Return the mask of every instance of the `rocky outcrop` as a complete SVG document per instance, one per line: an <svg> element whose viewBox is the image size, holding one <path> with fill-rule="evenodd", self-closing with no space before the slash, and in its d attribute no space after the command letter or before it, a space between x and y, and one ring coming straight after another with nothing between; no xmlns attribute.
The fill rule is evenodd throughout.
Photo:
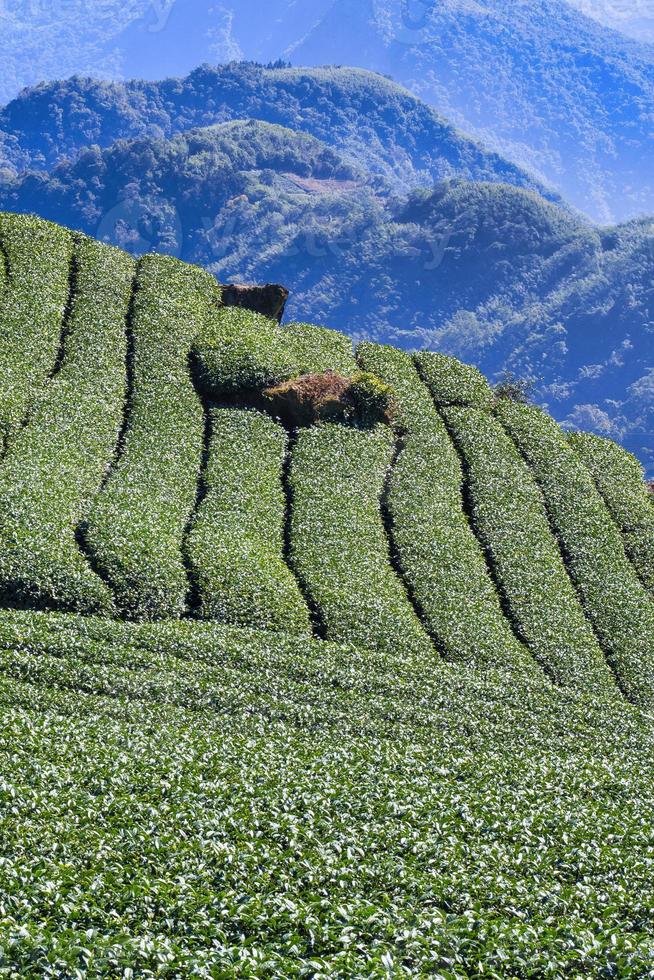
<svg viewBox="0 0 654 980"><path fill-rule="evenodd" d="M289 291L285 287L275 284L268 284L260 286L241 284L231 284L223 287L222 298L224 305L240 307L251 310L271 319L281 322L289 295Z"/></svg>

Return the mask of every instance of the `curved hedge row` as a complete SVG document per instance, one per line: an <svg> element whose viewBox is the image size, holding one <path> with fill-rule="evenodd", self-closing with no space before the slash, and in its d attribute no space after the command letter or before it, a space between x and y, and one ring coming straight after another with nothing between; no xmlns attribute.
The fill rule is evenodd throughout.
<svg viewBox="0 0 654 980"><path fill-rule="evenodd" d="M232 394L244 391L260 391L279 384L300 374L333 370L350 377L357 369L351 339L336 331L304 323L292 323L282 328L277 322L252 311L236 307L222 307L213 311L193 345L193 354L199 382L208 394L217 396L223 393Z"/></svg>
<svg viewBox="0 0 654 980"><path fill-rule="evenodd" d="M331 369L347 377L351 376L357 371L357 367L351 338L344 334L334 330L306 323L294 322L282 327L282 335L286 344L291 351L298 373L321 373Z"/></svg>
<svg viewBox="0 0 654 980"><path fill-rule="evenodd" d="M326 639L351 641L361 646L385 651L402 650L409 656L437 657L390 562L387 540L380 511L380 502L394 449L393 435L385 425L368 431L332 424L299 430L291 461L290 484L292 495L291 531L291 563L320 616Z"/></svg>
<svg viewBox="0 0 654 980"><path fill-rule="evenodd" d="M451 434L465 461L474 525L489 554L513 621L536 658L558 684L590 692L616 692L615 684L602 652L581 607L550 526L540 490L512 442L497 419L477 409L450 407L443 412Z"/></svg>
<svg viewBox="0 0 654 980"><path fill-rule="evenodd" d="M119 460L90 514L85 531L85 539L96 566L112 587L121 614L138 619L174 618L184 613L189 588L182 549L184 534L195 503L203 447L204 413L189 372L188 362L191 343L205 321L211 302L218 302L219 290L211 275L167 257L151 255L139 261L132 313L131 387L126 430Z"/></svg>
<svg viewBox="0 0 654 980"><path fill-rule="evenodd" d="M519 642L504 615L481 548L470 527L463 509L462 492L463 476L458 455L410 356L394 348L364 342L357 349L359 362L364 369L375 373L394 389L397 411L397 423L403 433L402 449L391 475L388 502L393 528L393 541L405 577L421 610L423 621L445 658L482 667L506 664L525 670L540 671L526 648Z"/></svg>
<svg viewBox="0 0 654 980"><path fill-rule="evenodd" d="M7 601L43 608L68 610L86 613L110 613L114 605L109 588L92 571L77 546L74 532L90 507L112 457L122 419L125 394L126 323L135 263L124 253L83 238L75 243L75 288L69 316L61 368L36 400L27 424L10 444L0 475L0 590Z"/></svg>
<svg viewBox="0 0 654 980"><path fill-rule="evenodd" d="M654 701L654 606L626 555L620 534L589 473L554 420L538 409L505 401L498 408L499 416L530 466L542 490L552 524L561 542L569 570L586 610L625 694L638 703L651 705Z"/></svg>
<svg viewBox="0 0 654 980"><path fill-rule="evenodd" d="M67 230L30 216L0 214L0 240L9 264L8 281L0 312L0 453L4 443L14 435L24 421L33 396L55 367L60 343L63 319L69 291L69 279L72 250L72 236Z"/></svg>
<svg viewBox="0 0 654 980"><path fill-rule="evenodd" d="M209 394L236 393L246 390L257 391L289 379L297 373L296 359L278 323L250 310L237 307L221 307L212 310L193 344L193 355L199 383Z"/></svg>
<svg viewBox="0 0 654 980"><path fill-rule="evenodd" d="M0 238L0 304L4 302L4 298L9 281L9 271L8 258L2 241Z"/></svg>
<svg viewBox="0 0 654 980"><path fill-rule="evenodd" d="M211 413L210 457L203 477L206 493L198 510L187 543L187 553L198 595L200 616L232 625L288 632L310 632L309 612L295 579L283 558L286 503L282 478L287 439L284 429L267 416L256 411L219 409Z"/></svg>
<svg viewBox="0 0 654 980"><path fill-rule="evenodd" d="M621 446L612 441L593 434L578 432L568 436L571 445L590 472L602 497L621 532L626 553L634 566L642 582L649 591L654 593L654 509L649 491L644 481L644 473L640 462Z"/></svg>
<svg viewBox="0 0 654 980"><path fill-rule="evenodd" d="M473 406L482 409L491 409L494 403L494 395L486 379L477 368L463 363L452 357L433 352L421 352L414 355L414 360L420 376L431 393L434 403L438 406L460 405Z"/></svg>

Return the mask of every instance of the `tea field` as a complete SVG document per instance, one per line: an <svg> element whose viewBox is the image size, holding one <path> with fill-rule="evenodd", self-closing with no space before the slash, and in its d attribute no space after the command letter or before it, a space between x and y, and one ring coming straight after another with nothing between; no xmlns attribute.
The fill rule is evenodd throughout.
<svg viewBox="0 0 654 980"><path fill-rule="evenodd" d="M439 978L654 977L654 506L638 464L623 449L598 437L565 433L540 409L500 397L477 370L436 353L407 354L308 324L281 325L249 310L223 305L221 287L207 273L164 256L132 257L33 217L0 214L0 977L435 977ZM355 411L295 427L275 413L265 393L272 387L306 375L343 377L373 398L390 391L390 410L376 420Z"/></svg>

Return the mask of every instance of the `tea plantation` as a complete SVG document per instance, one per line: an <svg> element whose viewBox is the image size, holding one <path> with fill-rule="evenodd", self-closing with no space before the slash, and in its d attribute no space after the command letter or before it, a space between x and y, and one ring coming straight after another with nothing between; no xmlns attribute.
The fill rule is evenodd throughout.
<svg viewBox="0 0 654 980"><path fill-rule="evenodd" d="M206 272L154 254L139 260L31 217L0 216L0 977L435 977L439 978L654 977L654 504L635 460L610 441L564 432L541 410L499 397L475 369L433 352L412 355L306 324L280 325L248 310L223 305L221 288ZM345 415L295 427L276 415L265 391L306 374L366 383L368 396L391 391L390 410L376 421L350 407Z"/></svg>

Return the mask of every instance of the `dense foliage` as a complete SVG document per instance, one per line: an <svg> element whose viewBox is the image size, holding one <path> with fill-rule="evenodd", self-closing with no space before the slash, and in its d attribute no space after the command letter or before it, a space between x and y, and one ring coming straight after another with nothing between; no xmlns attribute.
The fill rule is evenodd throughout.
<svg viewBox="0 0 654 980"><path fill-rule="evenodd" d="M130 375L126 423L117 460L84 525L84 540L95 565L114 590L119 611L136 618L157 619L179 616L185 611L189 583L183 559L183 537L194 507L203 445L203 409L189 372L190 347L218 296L210 276L167 257L147 256L139 262L131 316L129 371Z"/></svg>
<svg viewBox="0 0 654 980"><path fill-rule="evenodd" d="M446 977L649 976L654 956L651 923L654 747L651 733L653 604L636 571L637 538L649 539L642 476L632 460L567 435L543 412L494 395L479 373L447 359L362 342L355 358L349 338L303 323L287 328L223 306L221 290L207 273L161 255L139 260L27 218L3 226L0 299L4 324L17 323L20 341L36 343L24 310L53 312L52 256L73 255L63 274L68 300L44 334L58 350L48 374L36 374L0 463L0 570L13 564L0 600L0 974L10 977ZM246 324L245 362L262 364L285 348L301 378L313 373L392 390L395 414L386 424L318 424L292 432L253 404L258 392L223 373L201 375L201 344L226 322ZM624 507L596 469L603 456L622 491ZM20 380L31 366L17 357L6 368ZM104 616L59 613L57 605ZM243 379L243 359L231 367Z"/></svg>
<svg viewBox="0 0 654 980"><path fill-rule="evenodd" d="M399 3L395 0L313 0L312 6L321 8L314 22L288 50L295 64L352 64L387 73L445 114L449 119L547 180L577 207L599 221L623 220L654 210L654 183L651 170L652 136L650 110L654 94L654 51L601 27L561 0L486 0L482 3ZM287 29L294 33L294 5L287 0L283 4ZM237 35L246 55L251 49L247 40ZM637 5L615 4L613 10L621 12Z"/></svg>
<svg viewBox="0 0 654 980"><path fill-rule="evenodd" d="M210 413L209 456L202 478L203 496L189 534L187 549L193 579L196 583L199 614L203 617L232 625L298 633L309 632L309 612L296 582L284 560L286 500L282 483L282 471L286 454L287 437L282 427L265 414L239 409L217 409Z"/></svg>
<svg viewBox="0 0 654 980"><path fill-rule="evenodd" d="M187 0L182 4L159 0L104 1L90 7L74 0L31 5L22 17L18 0L5 0L2 19L5 42L0 63L0 100L14 97L21 85L83 72L112 78L181 76L203 61L215 64L245 57L268 61L283 55L297 65L356 65L391 75L460 126L558 188L575 205L601 221L623 220L653 209L651 107L654 85L653 50L603 29L560 0L487 0L483 3L402 3L392 0L269 0L264 17L256 0L226 0L218 6L206 0ZM361 98L334 79L332 70L322 75L281 69L257 77L257 69L230 66L208 70L209 83L174 79L158 84L136 82L107 93L76 78L65 102L40 85L32 102L23 95L16 103L17 129L43 129L50 147L59 140L66 148L70 124L91 142L100 142L128 120L165 132L171 115L211 122L241 115L285 122L301 116L303 127L325 126L324 118L331 113L340 142L397 171L415 166L440 173L453 162L478 173L491 154L480 155L469 140L433 154L440 133L424 112L413 113L407 96L402 105L412 129L406 141L379 108L374 78ZM230 83L233 70L246 74L246 96L233 93ZM11 153L14 136L11 127L5 141ZM629 5L613 4L621 19ZM49 106L52 122L43 125Z"/></svg>
<svg viewBox="0 0 654 980"><path fill-rule="evenodd" d="M389 547L379 509L387 472L393 458L393 437L384 425L367 431L331 424L313 428L300 430L292 457L289 481L292 497L291 526L291 563L313 604L325 639L353 641L363 647L403 651L404 655L438 659L430 643L410 602L402 582L389 563Z"/></svg>
<svg viewBox="0 0 654 980"><path fill-rule="evenodd" d="M651 872L654 755L650 721L633 712L562 697L541 680L404 661L393 652L380 656L322 643L186 624L130 629L88 621L5 614L0 621L0 703L2 707L2 836L7 848L0 870L4 906L0 964L7 973L30 978L67 975L166 976L445 976L460 980L475 976L648 976L654 952L648 914L654 901Z"/></svg>
<svg viewBox="0 0 654 980"><path fill-rule="evenodd" d="M541 487L549 518L564 551L568 567L585 609L620 684L629 698L645 703L651 700L654 674L654 607L633 566L626 557L622 538L588 471L553 420L536 408L503 401L498 404L498 415L515 441Z"/></svg>
<svg viewBox="0 0 654 980"><path fill-rule="evenodd" d="M72 251L72 238L66 230L38 221L0 213L0 245L6 277L0 320L0 452L4 449L21 424L31 401L41 385L55 368L59 352L61 329L69 291L69 269Z"/></svg>
<svg viewBox="0 0 654 980"><path fill-rule="evenodd" d="M113 611L111 590L93 572L76 544L75 531L87 515L113 457L117 436L123 420L126 380L126 338L125 329L135 264L126 254L88 240L75 241L71 278L71 299L62 328L63 348L53 376L34 399L26 423L9 443L0 473L0 592L12 601L34 607L61 608L88 613ZM43 289L38 277L32 280L31 304L36 304ZM37 351L22 353L29 364Z"/></svg>
<svg viewBox="0 0 654 980"><path fill-rule="evenodd" d="M277 124L314 137L331 146L351 164L387 178L396 190L428 185L447 177L504 182L552 194L532 175L462 134L425 103L381 75L349 68L267 69L248 63L217 66L202 65L182 80L120 83L78 78L44 84L25 92L0 111L0 164L16 170L49 170L64 159L73 159L93 147L107 148L118 141L157 137L166 139L197 127L248 119Z"/></svg>
<svg viewBox="0 0 654 980"><path fill-rule="evenodd" d="M444 410L444 417L464 462L473 525L484 546L512 622L539 662L556 683L590 691L612 693L615 689L607 663L582 609L569 576L557 541L552 533L542 496L532 474L498 420L474 408L450 408Z"/></svg>
<svg viewBox="0 0 654 980"><path fill-rule="evenodd" d="M387 504L393 546L403 573L431 637L446 659L482 667L492 664L515 665L522 671L528 670L530 655L517 638L505 616L481 548L471 528L464 509L462 468L458 456L427 389L422 383L410 355L389 347L362 342L357 351L360 363L386 380L393 389L396 408L395 421L401 435L400 451L389 480Z"/></svg>
<svg viewBox="0 0 654 980"><path fill-rule="evenodd" d="M625 550L645 586L650 592L654 592L654 509L651 492L644 481L642 467L638 460L615 443L589 433L577 432L569 434L571 444L589 470L613 518L622 532Z"/></svg>

